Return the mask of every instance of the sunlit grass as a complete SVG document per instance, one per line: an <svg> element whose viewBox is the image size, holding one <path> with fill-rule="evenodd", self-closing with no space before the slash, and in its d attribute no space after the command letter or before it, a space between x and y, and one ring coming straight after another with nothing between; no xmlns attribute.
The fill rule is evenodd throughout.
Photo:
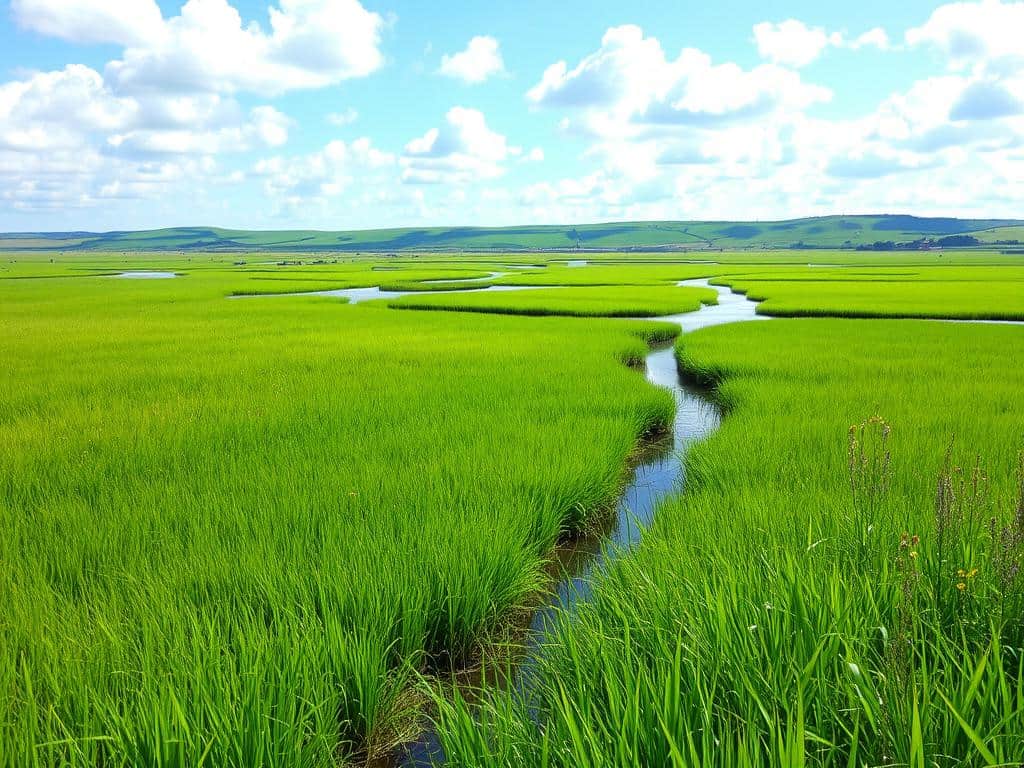
<svg viewBox="0 0 1024 768"><path fill-rule="evenodd" d="M592 601L576 610L549 639L529 702L494 692L481 712L462 703L442 704L440 729L452 765L699 765L714 766L1007 765L1024 755L1024 583L1018 575L1024 543L1017 455L1024 446L1024 413L1019 407L1024 338L1017 328L892 321L794 320L720 327L686 335L678 342L683 367L699 380L717 385L716 396L728 410L723 427L689 455L687 492L662 508L638 550L618 560L598 583ZM871 422L851 434L850 427L878 411L888 422ZM935 507L937 480L955 502ZM951 463L943 470L944 456L955 433Z"/></svg>
<svg viewBox="0 0 1024 768"><path fill-rule="evenodd" d="M718 300L716 291L708 288L653 285L640 287L632 286L599 286L492 292L458 292L426 296L411 295L389 300L387 306L397 309L437 310L522 315L558 315L624 317L641 317L667 315L698 310L702 304L713 304Z"/></svg>
<svg viewBox="0 0 1024 768"><path fill-rule="evenodd" d="M387 747L405 721L409 672L441 659L464 660L540 583L544 558L562 532L582 527L617 495L628 454L641 434L668 420L672 402L622 363L643 356L645 335L666 333L651 324L401 313L306 297L228 300L216 275L163 281L65 280L7 281L0 288L0 599L0 765L327 765L354 751Z"/></svg>

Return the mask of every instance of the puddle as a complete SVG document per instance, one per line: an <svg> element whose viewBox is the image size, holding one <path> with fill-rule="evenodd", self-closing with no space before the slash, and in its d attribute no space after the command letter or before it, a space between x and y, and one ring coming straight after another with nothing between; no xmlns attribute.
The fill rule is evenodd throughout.
<svg viewBox="0 0 1024 768"><path fill-rule="evenodd" d="M112 277L124 279L169 279L179 277L175 272L159 271L127 271L112 276Z"/></svg>
<svg viewBox="0 0 1024 768"><path fill-rule="evenodd" d="M455 294L463 294L485 292L499 292L529 290L550 287L545 286L495 285L477 288L440 290L402 291L382 290L379 286L354 288L272 294L244 295L232 296L228 298L270 298L284 296L318 296L341 297L347 298L350 305L380 299L392 299L407 296L425 296ZM445 280L439 282L464 282L460 279L455 281ZM491 278L479 278L485 280Z"/></svg>

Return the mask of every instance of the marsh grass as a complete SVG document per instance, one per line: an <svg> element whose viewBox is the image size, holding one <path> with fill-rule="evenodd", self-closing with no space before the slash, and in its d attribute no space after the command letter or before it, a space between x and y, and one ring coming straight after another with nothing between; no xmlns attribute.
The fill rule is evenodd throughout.
<svg viewBox="0 0 1024 768"><path fill-rule="evenodd" d="M227 301L225 288L238 278L210 269L174 281L0 280L0 529L0 766L326 766L386 751L416 728L416 675L472 663L482 642L501 637L504 624L543 585L545 560L557 540L585 527L616 497L637 438L671 419L672 400L622 364L675 330L657 324L402 313L303 297Z"/></svg>
<svg viewBox="0 0 1024 768"><path fill-rule="evenodd" d="M419 296L411 295L387 301L388 307L398 309L438 310L495 314L528 315L562 315L582 317L652 317L695 311L703 304L717 303L717 291L706 288L654 285L641 287L629 286L595 286L548 288L534 290L485 293L455 293L448 295Z"/></svg>
<svg viewBox="0 0 1024 768"><path fill-rule="evenodd" d="M805 270L801 279L773 280L750 276L732 278L727 276L715 281L726 283L759 303L758 313L784 317L813 317L962 319L1015 321L1024 320L1024 270L1009 268L1000 269L980 267L935 269L913 276L879 279L880 275L849 279L843 274L847 270L835 270L830 279L822 279L814 274L823 270Z"/></svg>
<svg viewBox="0 0 1024 768"><path fill-rule="evenodd" d="M366 760L409 738L429 697L452 765L960 766L1010 764L1024 753L1023 502L1018 472L1021 434L1019 329L909 322L781 321L711 329L683 337L677 352L685 375L710 385L727 416L720 431L687 454L687 493L665 504L639 547L603 573L590 601L552 629L529 691L500 693L487 681L515 665L480 648L515 648L517 619L547 580L546 563L554 545L594 526L620 490L627 458L641 437L670 422L673 401L631 372L652 342L674 337L674 326L593 320L397 312L309 297L225 301L231 293L292 291L483 275L496 265L465 258L233 266L226 255L116 255L80 261L7 260L0 271L0 686L0 766L325 766ZM890 270L813 280L795 265L771 282L750 267L823 258L878 267L889 255L715 254L723 265L606 263L575 270L549 263L542 275L553 284L595 281L585 302L564 301L585 286L507 295L503 313L543 299L539 312L665 314L704 300L670 281L717 274L805 311L832 313L1017 312L1019 274L963 264L1001 261L983 254L950 257L961 266L939 268L933 255L898 255L905 266L935 268L927 279ZM131 283L94 276L127 268L174 269L180 280ZM481 692L467 699L447 682L453 671L480 673Z"/></svg>
<svg viewBox="0 0 1024 768"><path fill-rule="evenodd" d="M1018 398L1017 362L1024 351L1017 329L876 321L778 321L709 329L684 336L679 343L680 365L716 387L729 409L720 431L689 453L687 492L662 508L639 548L601 574L590 601L562 620L549 635L532 688L521 695L492 693L474 707L457 700L440 704L439 727L451 765L606 766L644 765L713 766L1013 765L1024 752L1024 666L1016 581L1021 411L1006 407ZM983 457L954 450L944 459L952 433ZM853 427L846 426L866 413L883 413Z"/></svg>

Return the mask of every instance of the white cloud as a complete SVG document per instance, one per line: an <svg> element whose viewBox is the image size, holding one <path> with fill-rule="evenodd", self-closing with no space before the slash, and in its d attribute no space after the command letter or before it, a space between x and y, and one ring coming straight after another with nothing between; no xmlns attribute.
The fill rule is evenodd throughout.
<svg viewBox="0 0 1024 768"><path fill-rule="evenodd" d="M872 47L883 51L891 49L892 45L888 34L885 29L879 27L875 27L862 34L845 44L850 49L857 50L868 47Z"/></svg>
<svg viewBox="0 0 1024 768"><path fill-rule="evenodd" d="M803 67L815 60L830 45L839 45L842 37L836 33L830 34L820 27L809 27L802 22L794 19L790 19L780 23L762 22L753 27L754 39L759 52L762 57L779 64L796 67Z"/></svg>
<svg viewBox="0 0 1024 768"><path fill-rule="evenodd" d="M294 204L300 200L321 202L337 197L350 188L358 178L361 187L387 183L378 174L394 166L395 157L374 147L370 139L363 137L349 143L339 140L331 141L321 150L310 154L286 158L278 156L260 160L253 166L252 175L264 179L264 188L268 195Z"/></svg>
<svg viewBox="0 0 1024 768"><path fill-rule="evenodd" d="M402 180L411 183L436 183L461 184L480 179L492 179L500 176L505 172L504 164L508 157L522 154L521 148L508 145L505 136L489 129L484 114L478 110L457 106L448 111L443 125L439 128L432 128L423 135L408 142L401 160L403 169Z"/></svg>
<svg viewBox="0 0 1024 768"><path fill-rule="evenodd" d="M159 8L154 0L130 0L126 2L112 2L108 0L12 0L11 9L14 19L20 26L46 35L82 43L113 43L125 45L144 44L160 36L163 30L163 19Z"/></svg>
<svg viewBox="0 0 1024 768"><path fill-rule="evenodd" d="M341 127L352 124L358 120L359 114L356 109L350 107L340 112L329 113L326 117L327 122L337 127Z"/></svg>
<svg viewBox="0 0 1024 768"><path fill-rule="evenodd" d="M560 111L563 132L590 142L582 157L598 170L561 180L548 180L525 189L519 201L536 219L570 221L634 218L717 218L792 216L848 210L906 210L935 214L1007 212L1022 184L1011 175L1020 171L1024 145L1024 83L1000 36L972 46L985 51L984 66L975 65L969 73L926 78L884 100L873 112L843 119L817 117L808 108L829 97L827 91L802 79L793 68L811 62L828 48L893 50L887 31L878 26L855 37L794 22L761 26L761 53L778 61L748 70L730 62L714 63L702 52L686 48L675 59L666 56L657 40L632 27L613 28L605 35L600 48L572 66L563 61L551 66L526 96L533 105ZM928 42L948 51L946 32L931 32ZM993 189L957 181L964 175L992 181ZM943 193L935 192L938 183L949 185Z"/></svg>
<svg viewBox="0 0 1024 768"><path fill-rule="evenodd" d="M113 131L138 119L139 105L134 100L117 97L108 89L99 73L84 65L70 65L63 70L33 74L22 80L11 81L0 85L0 146L29 151L81 147L87 144L90 135Z"/></svg>
<svg viewBox="0 0 1024 768"><path fill-rule="evenodd" d="M269 9L269 33L256 23L244 24L238 11L225 0L188 0L178 16L165 20L158 32L126 48L122 58L107 65L106 78L122 91L192 92L201 91L232 93L243 91L273 96L294 89L319 88L372 73L382 65L383 57L379 47L384 20L377 14L366 10L357 0L280 0L280 5Z"/></svg>
<svg viewBox="0 0 1024 768"><path fill-rule="evenodd" d="M273 96L293 89L318 88L372 73L384 63L379 43L385 20L378 14L367 10L358 0L280 0L268 9L269 30L256 22L244 23L238 10L226 0L187 0L178 15L164 20L154 0L134 0L118 3L101 0L13 0L12 9L18 24L38 32L78 42L112 42L126 46L122 58L107 65L106 80L123 91L213 91L230 93L245 91Z"/></svg>
<svg viewBox="0 0 1024 768"><path fill-rule="evenodd" d="M906 32L906 41L910 46L930 45L938 48L948 56L951 65L956 68L989 64L994 60L1005 60L1001 63L1016 69L1024 69L1024 47L1021 36L1024 25L1024 2L1003 3L998 0L983 0L979 2L964 2L947 4L936 9L925 23Z"/></svg>
<svg viewBox="0 0 1024 768"><path fill-rule="evenodd" d="M176 17L164 18L154 0L116 3L98 0L13 0L11 7L16 22L25 29L79 43L115 43L125 47L121 56L102 71L74 63L59 71L28 73L0 85L0 191L12 207L91 204L103 197L121 199L165 188L175 177L167 169L182 168L204 171L195 183L214 180L214 156L285 145L293 122L275 107L266 104L243 108L234 96L240 92L275 95L294 89L323 87L368 74L381 66L380 38L385 22L378 14L366 10L358 0L278 0L268 8L267 23L245 23L229 0L187 0ZM354 118L354 111L336 118Z"/></svg>
<svg viewBox="0 0 1024 768"><path fill-rule="evenodd" d="M498 40L489 36L474 36L464 50L454 54L443 54L439 72L443 75L457 79L469 84L479 84L493 76L504 73L505 69Z"/></svg>
<svg viewBox="0 0 1024 768"><path fill-rule="evenodd" d="M653 126L709 127L786 110L799 110L831 98L829 89L804 82L795 71L767 63L746 71L734 63L714 64L707 54L696 49L684 49L674 60L666 57L657 38L647 37L638 26L623 26L607 30L599 50L583 58L572 70L564 60L548 67L541 80L526 95L534 105L575 111L579 119L576 127L597 136L633 136Z"/></svg>
<svg viewBox="0 0 1024 768"><path fill-rule="evenodd" d="M108 145L121 153L146 155L151 154L208 155L245 151L258 147L279 147L287 142L289 129L292 120L271 106L260 106L249 110L248 119L242 119L219 126L206 122L186 127L163 127L156 129L142 127L113 135L107 139Z"/></svg>
<svg viewBox="0 0 1024 768"><path fill-rule="evenodd" d="M889 50L891 45L888 34L882 27L875 27L850 40L844 32L829 32L820 27L811 27L796 19L790 19L779 23L763 22L755 25L753 29L755 43L761 56L775 63L796 68L804 67L816 60L830 47L857 50L870 47L880 50Z"/></svg>

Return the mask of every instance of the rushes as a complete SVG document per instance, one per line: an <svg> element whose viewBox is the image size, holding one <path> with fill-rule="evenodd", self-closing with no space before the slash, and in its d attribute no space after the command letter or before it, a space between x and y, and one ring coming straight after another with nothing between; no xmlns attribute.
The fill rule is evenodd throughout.
<svg viewBox="0 0 1024 768"><path fill-rule="evenodd" d="M1024 628L1024 580L1021 576L1021 569L1024 564L1024 451L1018 458L1017 479L1017 502L1012 516L1008 521L992 517L989 522L989 530L992 565L995 577L995 584L999 597L999 612L1001 621L1010 623L1019 634Z"/></svg>
<svg viewBox="0 0 1024 768"><path fill-rule="evenodd" d="M872 538L876 533L879 522L878 518L883 506L891 478L891 457L889 445L890 427L880 416L876 415L857 425L852 425L848 432L848 468L853 510L853 529L858 539L858 561L863 564L873 548Z"/></svg>

